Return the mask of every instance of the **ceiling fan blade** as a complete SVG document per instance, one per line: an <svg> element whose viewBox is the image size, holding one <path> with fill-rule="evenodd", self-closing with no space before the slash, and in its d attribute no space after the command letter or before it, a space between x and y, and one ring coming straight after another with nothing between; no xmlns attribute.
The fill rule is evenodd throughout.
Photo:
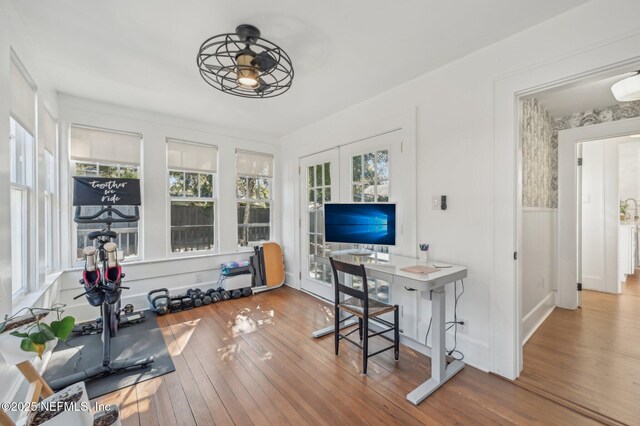
<svg viewBox="0 0 640 426"><path fill-rule="evenodd" d="M261 72L268 72L278 65L276 60L271 54L266 51L264 51L255 56L255 57L252 61L252 65L256 66Z"/></svg>
<svg viewBox="0 0 640 426"><path fill-rule="evenodd" d="M204 67L205 67L209 70L215 72L225 69L227 69L230 67L223 66L216 64L211 64L203 63Z"/></svg>
<svg viewBox="0 0 640 426"><path fill-rule="evenodd" d="M253 90L258 94L262 94L262 93L272 87L271 86L271 85L266 83L264 80L260 79L259 80L259 86L255 89Z"/></svg>

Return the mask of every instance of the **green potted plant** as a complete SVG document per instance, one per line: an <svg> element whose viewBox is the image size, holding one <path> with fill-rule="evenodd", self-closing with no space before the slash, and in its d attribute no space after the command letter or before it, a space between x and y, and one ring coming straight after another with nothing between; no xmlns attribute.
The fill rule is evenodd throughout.
<svg viewBox="0 0 640 426"><path fill-rule="evenodd" d="M626 220L626 215L628 207L628 204L624 201L620 201L620 221L622 221Z"/></svg>
<svg viewBox="0 0 640 426"><path fill-rule="evenodd" d="M25 308L10 316L6 315L4 319L0 324L0 356L9 364L15 365L32 357L33 352L41 358L46 349L53 348L58 339L66 340L72 331L75 324L75 318L71 316L62 316L64 305L58 304L48 308ZM55 319L49 323L44 320L51 313L55 313ZM19 351L15 345L20 338Z"/></svg>

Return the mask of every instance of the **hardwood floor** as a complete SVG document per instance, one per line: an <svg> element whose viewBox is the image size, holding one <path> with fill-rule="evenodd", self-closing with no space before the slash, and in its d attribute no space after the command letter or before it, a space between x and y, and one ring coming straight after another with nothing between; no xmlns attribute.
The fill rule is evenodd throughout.
<svg viewBox="0 0 640 426"><path fill-rule="evenodd" d="M342 342L338 358L333 354L333 336L313 340L310 332L333 322L330 306L304 293L284 287L273 291L157 318L177 368L175 372L113 393L98 399L100 403L119 402L124 425L178 425L318 424L322 425L397 424L409 425L430 424L595 424L593 420L507 381L468 366L434 394L417 407L406 401L405 395L427 378L428 358L402 345L400 361L396 363L390 351L369 359L369 376L360 375L360 351L352 345Z"/></svg>
<svg viewBox="0 0 640 426"><path fill-rule="evenodd" d="M534 391L539 390L557 400L579 405L616 421L627 424L640 424L640 289L639 270L623 284L621 296L590 291L583 291L583 307L578 310L555 309L524 347L524 370L517 382Z"/></svg>

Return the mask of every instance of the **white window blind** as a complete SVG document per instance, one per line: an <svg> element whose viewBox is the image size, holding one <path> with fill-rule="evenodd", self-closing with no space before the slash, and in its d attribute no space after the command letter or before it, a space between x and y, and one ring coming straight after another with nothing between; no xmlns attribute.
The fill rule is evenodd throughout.
<svg viewBox="0 0 640 426"><path fill-rule="evenodd" d="M56 151L56 144L57 134L56 123L54 119L48 111L44 110L44 112L39 115L40 127L39 136L40 140L45 148L50 153L55 155Z"/></svg>
<svg viewBox="0 0 640 426"><path fill-rule="evenodd" d="M259 177L264 177L273 178L273 156L268 154L264 154L246 151L236 150L236 168L238 176Z"/></svg>
<svg viewBox="0 0 640 426"><path fill-rule="evenodd" d="M71 159L75 161L85 161L135 165L140 165L140 153L141 135L128 133L76 126L71 126L71 145L70 149Z"/></svg>
<svg viewBox="0 0 640 426"><path fill-rule="evenodd" d="M198 171L210 173L217 173L217 147L208 145L184 142L173 140L167 140L168 168L172 170L189 171Z"/></svg>
<svg viewBox="0 0 640 426"><path fill-rule="evenodd" d="M29 81L14 62L12 57L10 69L10 107L11 113L14 117L31 135L35 135L36 125L36 93L35 89L29 82Z"/></svg>

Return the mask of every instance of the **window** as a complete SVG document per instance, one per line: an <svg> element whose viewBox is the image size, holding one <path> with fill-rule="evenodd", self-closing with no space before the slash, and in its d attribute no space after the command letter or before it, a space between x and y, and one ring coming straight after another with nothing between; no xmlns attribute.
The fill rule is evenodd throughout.
<svg viewBox="0 0 640 426"><path fill-rule="evenodd" d="M352 156L352 202L389 202L389 155L388 150L380 150L359 155Z"/></svg>
<svg viewBox="0 0 640 426"><path fill-rule="evenodd" d="M254 153L243 151L236 151L236 169L237 177L236 181L238 232L238 246L249 246L271 239L271 217L272 195L273 159L272 155Z"/></svg>
<svg viewBox="0 0 640 426"><path fill-rule="evenodd" d="M55 155L57 143L57 126L55 121L46 109L39 117L39 143L44 146L43 165L43 169L45 180L45 184L43 189L44 207L43 212L45 260L45 273L53 272L55 259L54 252L54 241L56 240L57 232L57 176L55 164Z"/></svg>
<svg viewBox="0 0 640 426"><path fill-rule="evenodd" d="M29 260L36 258L33 254L35 234L34 230L35 222L33 215L34 194L33 194L35 162L35 142L34 137L36 126L36 88L25 69L11 50L10 77L10 115L9 119L10 129L10 209L11 225L12 295L17 296L30 290L29 282L35 277L35 267L30 270L30 265L36 265Z"/></svg>
<svg viewBox="0 0 640 426"><path fill-rule="evenodd" d="M213 146L173 140L167 140L168 166L168 189L170 197L170 248L173 253L213 250L215 246L215 206L216 192L215 177L217 169L217 148Z"/></svg>
<svg viewBox="0 0 640 426"><path fill-rule="evenodd" d="M352 202L389 202L389 151L385 149L352 156L351 160L352 172L351 186L352 190ZM388 246L354 245L354 247L363 248L379 253L388 253Z"/></svg>
<svg viewBox="0 0 640 426"><path fill-rule="evenodd" d="M31 247L29 237L32 233L30 227L31 196L33 181L33 157L34 137L28 132L14 119L10 117L10 182L11 236L12 268L12 295L18 295L28 290L29 272L29 260Z"/></svg>
<svg viewBox="0 0 640 426"><path fill-rule="evenodd" d="M307 236L309 243L308 276L313 279L320 280L326 283L331 283L331 267L322 262L318 263L315 257L329 257L331 250L331 244L325 242L324 227L324 215L323 206L325 202L331 202L332 198L331 189L331 163L328 162L307 166L307 207L308 223Z"/></svg>
<svg viewBox="0 0 640 426"><path fill-rule="evenodd" d="M44 163L45 177L46 181L44 191L44 226L45 248L45 273L50 273L53 269L54 265L53 252L54 248L53 244L55 233L54 225L55 221L55 202L54 198L56 194L54 156L45 148L44 155Z"/></svg>
<svg viewBox="0 0 640 426"><path fill-rule="evenodd" d="M89 176L119 178L139 178L141 138L139 134L135 134L73 125L70 131L70 155L72 163L72 176ZM123 251L124 258L131 258L139 255L139 230L140 222L113 223L112 229L118 233L117 241L118 249ZM82 260L82 250L88 245L93 244L88 239L88 233L102 229L102 224L75 224L75 260ZM98 211L101 207L91 207L82 207L83 214L90 214ZM118 207L124 214L134 214L134 207L122 206Z"/></svg>

